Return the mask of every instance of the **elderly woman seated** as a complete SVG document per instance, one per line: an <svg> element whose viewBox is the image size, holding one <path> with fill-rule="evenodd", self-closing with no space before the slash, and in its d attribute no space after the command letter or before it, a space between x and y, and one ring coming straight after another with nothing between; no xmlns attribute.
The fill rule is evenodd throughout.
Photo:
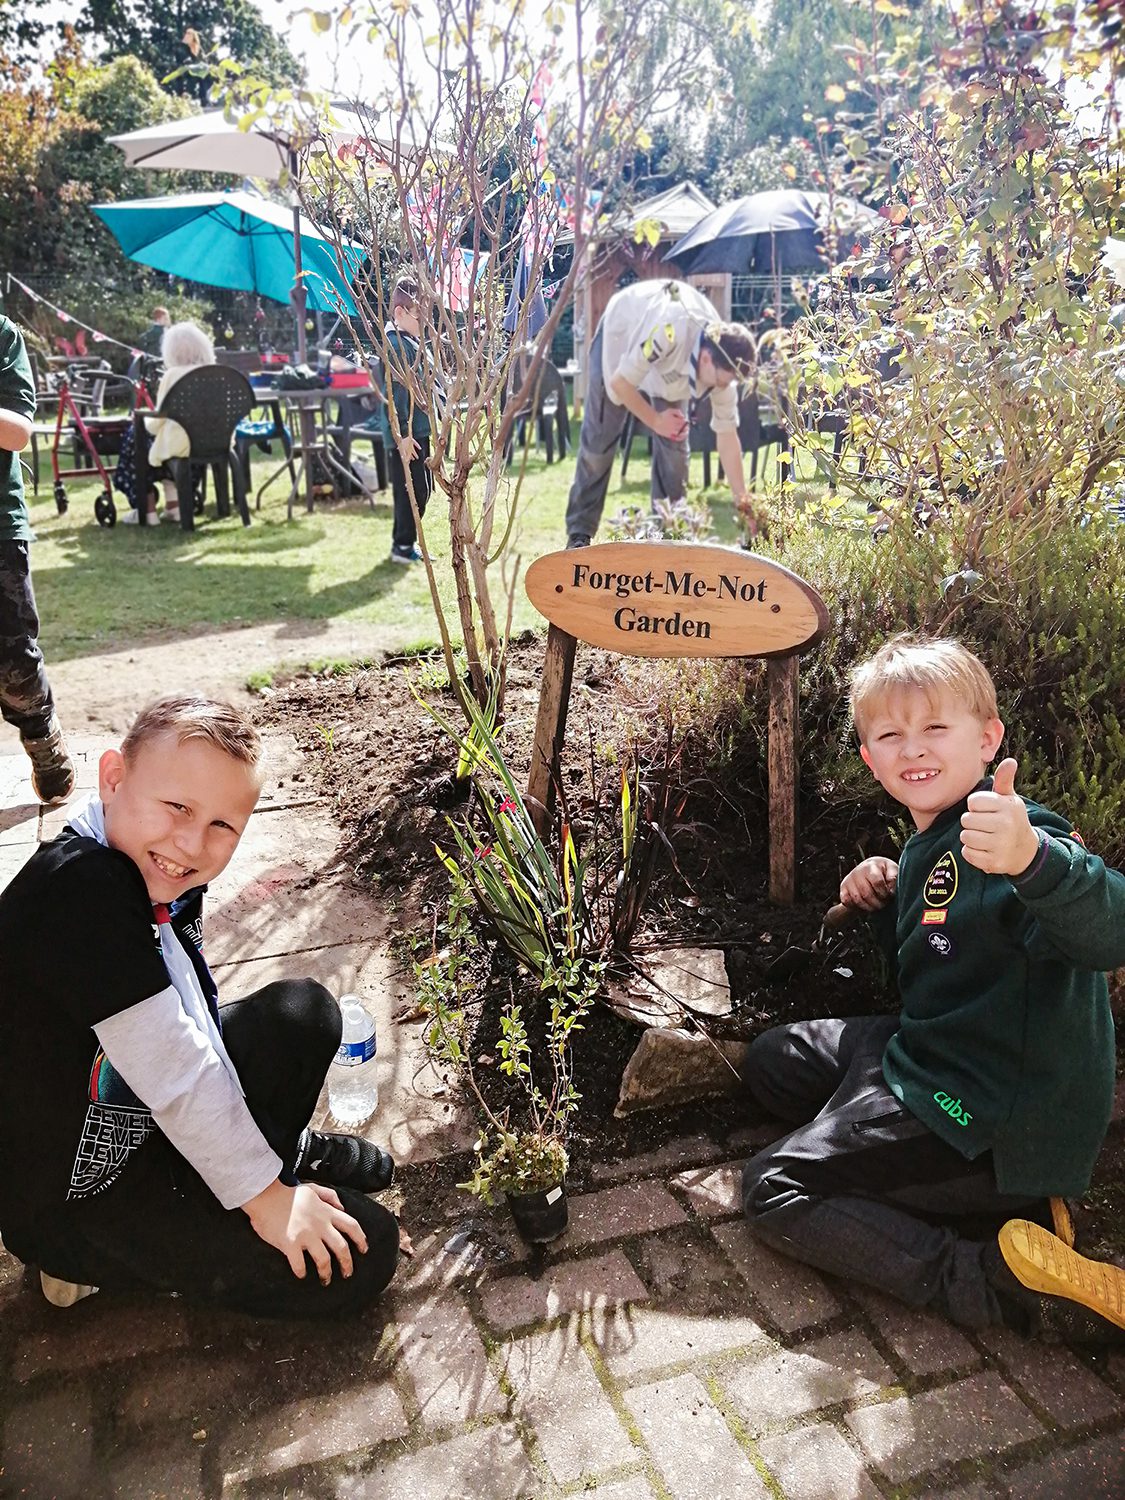
<svg viewBox="0 0 1125 1500"><path fill-rule="evenodd" d="M156 404L158 411L168 391L190 370L215 363L214 347L208 337L195 323L183 322L168 326L162 341L162 357L165 369L157 391ZM154 467L170 459L190 456L190 445L188 435L180 424L168 418L145 418L145 425L152 438L149 454L149 464ZM180 517L175 483L169 479L164 479L165 515L169 521L178 522ZM155 495L150 493L145 524L156 524L156 508Z"/></svg>

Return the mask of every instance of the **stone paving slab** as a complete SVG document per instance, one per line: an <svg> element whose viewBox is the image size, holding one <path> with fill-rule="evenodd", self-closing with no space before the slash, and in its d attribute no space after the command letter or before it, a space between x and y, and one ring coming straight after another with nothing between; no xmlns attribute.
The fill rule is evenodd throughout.
<svg viewBox="0 0 1125 1500"><path fill-rule="evenodd" d="M561 1500L592 1492L602 1500L955 1500L1117 1500L1125 1491L1125 1358L1097 1359L995 1333L971 1335L785 1260L755 1242L739 1216L740 1163L777 1132L754 1124L720 1142L688 1135L593 1171L590 1192L573 1196L570 1231L544 1250L523 1246L504 1211L486 1211L463 1197L427 1205L433 1224L381 1307L346 1325L270 1324L163 1300L95 1296L69 1310L50 1308L16 1262L0 1249L0 1494L35 1500L388 1500ZM283 973L304 972L372 997L380 1024L383 1102L370 1131L416 1159L448 1149L464 1128L437 1075L421 1069L416 1026L392 1019L406 992L387 948L388 928L340 871L325 807L310 794L288 744L279 743L267 796L228 884L216 884L210 954L228 999ZM31 803L25 756L0 752L0 882L10 877L56 824ZM78 746L91 785L100 741Z"/></svg>

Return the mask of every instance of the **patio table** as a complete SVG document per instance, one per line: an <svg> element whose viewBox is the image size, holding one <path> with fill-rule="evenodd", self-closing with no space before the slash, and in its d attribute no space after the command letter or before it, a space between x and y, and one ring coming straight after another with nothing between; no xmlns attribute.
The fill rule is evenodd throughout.
<svg viewBox="0 0 1125 1500"><path fill-rule="evenodd" d="M330 475L338 476L350 486L360 482L354 472L340 461L327 429L327 404L344 396L357 397L374 392L374 386L358 387L317 387L304 390L282 390L275 387L258 387L255 392L257 405L269 410L277 425L282 421L281 406L299 419L294 425L302 436L293 445L293 457L297 465L287 502L287 516L292 519L294 501L304 480L307 511L312 513L315 501L314 479L315 467L318 461ZM258 488L256 500L287 466L284 462Z"/></svg>

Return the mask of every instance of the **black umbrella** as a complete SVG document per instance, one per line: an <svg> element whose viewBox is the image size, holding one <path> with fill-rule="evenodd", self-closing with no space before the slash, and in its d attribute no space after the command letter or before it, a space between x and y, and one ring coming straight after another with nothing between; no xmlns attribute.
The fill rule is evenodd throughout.
<svg viewBox="0 0 1125 1500"><path fill-rule="evenodd" d="M724 204L698 221L672 248L666 258L676 263L684 274L726 272L737 276L824 271L829 262L825 233L831 224L835 237L835 260L844 259L883 222L878 214L854 198L792 189L758 192Z"/></svg>

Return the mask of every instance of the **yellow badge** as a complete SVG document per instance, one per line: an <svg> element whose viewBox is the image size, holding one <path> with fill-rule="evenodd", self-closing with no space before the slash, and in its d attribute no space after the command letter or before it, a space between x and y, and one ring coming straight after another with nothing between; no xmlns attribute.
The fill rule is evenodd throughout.
<svg viewBox="0 0 1125 1500"><path fill-rule="evenodd" d="M958 886L959 870L953 851L946 851L939 859L928 876L923 889L923 901L926 908L943 907L948 906L955 896Z"/></svg>
<svg viewBox="0 0 1125 1500"><path fill-rule="evenodd" d="M925 909L923 913L922 920L922 925L939 925L945 923L948 913L946 910Z"/></svg>

